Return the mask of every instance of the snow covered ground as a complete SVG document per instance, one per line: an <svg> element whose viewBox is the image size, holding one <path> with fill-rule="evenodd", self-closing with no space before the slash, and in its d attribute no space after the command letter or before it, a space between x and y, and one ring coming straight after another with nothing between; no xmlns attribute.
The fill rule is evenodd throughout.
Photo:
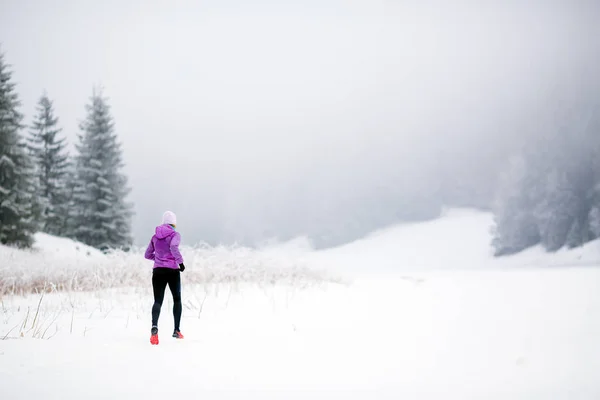
<svg viewBox="0 0 600 400"><path fill-rule="evenodd" d="M187 268L200 268L201 261L213 260L209 266L232 279L211 279L194 284L183 274L184 315L181 327L186 339L178 341L169 336L172 329L171 301L165 301L160 321L161 345L149 346L150 288L134 285L84 292L58 292L26 296L4 295L0 305L0 399L202 398L207 399L399 399L600 399L600 267L599 243L592 243L582 249L549 255L536 248L501 260L491 259L489 245L489 214L455 209L437 221L389 228L349 245L318 252L296 245L277 246L255 252L228 254L225 249L213 249L219 256L202 255ZM289 279L291 273L303 276L304 268L330 268L339 281L319 272L306 279ZM268 274L257 280L257 271L273 271L279 263L286 263L278 275ZM11 253L16 262L20 253ZM244 276L242 269L254 271Z"/></svg>

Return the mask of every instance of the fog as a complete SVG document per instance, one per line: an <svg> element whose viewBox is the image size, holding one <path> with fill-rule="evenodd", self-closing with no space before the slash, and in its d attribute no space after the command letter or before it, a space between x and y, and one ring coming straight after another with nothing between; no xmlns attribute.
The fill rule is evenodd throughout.
<svg viewBox="0 0 600 400"><path fill-rule="evenodd" d="M303 2L222 0L190 1L2 1L0 7L0 42L8 63L12 65L27 123L43 90L53 99L66 137L74 143L85 106L94 86L101 86L110 103L122 145L136 213L133 226L136 244L145 245L165 209L176 211L184 243L241 241L250 245L272 237L284 239L306 234L319 246L334 246L395 222L435 217L444 204L486 207L493 192L496 172L503 159L518 146L534 120L556 99L557 90L583 79L597 79L600 30L596 21L600 8L597 2L523 2L470 5L444 1L426 6L417 1L311 0Z"/></svg>

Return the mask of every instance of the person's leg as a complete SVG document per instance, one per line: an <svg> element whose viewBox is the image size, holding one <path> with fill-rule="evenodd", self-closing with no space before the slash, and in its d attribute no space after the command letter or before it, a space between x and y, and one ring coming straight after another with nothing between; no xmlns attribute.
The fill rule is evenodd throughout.
<svg viewBox="0 0 600 400"><path fill-rule="evenodd" d="M182 313L181 290L181 284L180 273L178 270L174 270L170 277L168 284L173 297L173 301L174 303L173 307L174 325L175 331L180 331L180 322Z"/></svg>
<svg viewBox="0 0 600 400"><path fill-rule="evenodd" d="M157 326L162 304L164 299L164 294L167 284L168 279L168 275L163 272L170 272L168 271L163 271L160 269L154 269L152 277L152 281L154 296L154 304L152 308L152 325L153 327Z"/></svg>

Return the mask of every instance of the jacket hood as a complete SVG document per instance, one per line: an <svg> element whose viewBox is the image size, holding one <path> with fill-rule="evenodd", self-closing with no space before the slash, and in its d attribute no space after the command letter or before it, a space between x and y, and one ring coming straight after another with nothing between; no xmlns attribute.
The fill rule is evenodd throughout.
<svg viewBox="0 0 600 400"><path fill-rule="evenodd" d="M175 229L172 226L165 224L156 227L155 234L158 239L163 239L175 233Z"/></svg>

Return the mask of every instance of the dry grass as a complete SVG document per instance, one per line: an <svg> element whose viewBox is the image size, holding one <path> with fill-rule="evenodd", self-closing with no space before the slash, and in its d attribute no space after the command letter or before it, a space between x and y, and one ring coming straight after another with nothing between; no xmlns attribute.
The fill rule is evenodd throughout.
<svg viewBox="0 0 600 400"><path fill-rule="evenodd" d="M94 254L75 257L58 257L43 251L27 251L0 247L0 295L23 295L53 291L92 291L109 288L128 287L147 287L151 278L152 262L144 259L142 250L138 249L127 252L118 251L105 255ZM321 271L315 271L305 266L299 257L293 257L242 247L218 247L202 246L195 248L183 248L182 252L185 259L186 269L183 275L186 283L194 284L247 282L265 284L282 283L302 287L325 281L336 282L340 280L327 275Z"/></svg>

